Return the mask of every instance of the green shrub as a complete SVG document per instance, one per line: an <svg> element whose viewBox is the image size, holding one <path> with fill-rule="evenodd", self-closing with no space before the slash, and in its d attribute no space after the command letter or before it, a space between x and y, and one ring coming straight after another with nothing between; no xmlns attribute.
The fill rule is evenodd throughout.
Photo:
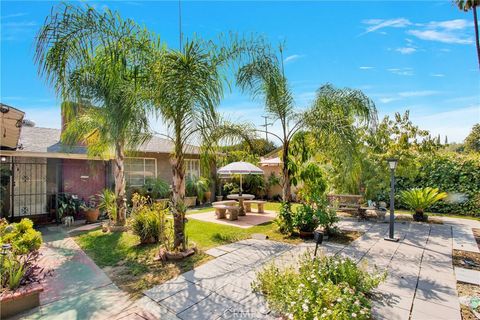
<svg viewBox="0 0 480 320"><path fill-rule="evenodd" d="M168 182L160 178L147 178L143 187L144 191L145 189L144 195L148 195L153 199L162 199L169 198L170 194L170 186Z"/></svg>
<svg viewBox="0 0 480 320"><path fill-rule="evenodd" d="M322 257L313 261L308 254L300 262L300 266L297 272L293 267L280 269L274 265L267 266L264 270L257 274L257 278L253 285L254 290L265 294L269 305L273 310L291 319L371 319L369 295L385 278L385 274L375 273L371 274L357 266L352 260L335 257Z"/></svg>
<svg viewBox="0 0 480 320"><path fill-rule="evenodd" d="M293 215L291 205L291 203L287 201L283 202L282 201L280 208L278 216L275 220L279 230L282 234L290 234L292 233L294 229L293 220Z"/></svg>
<svg viewBox="0 0 480 320"><path fill-rule="evenodd" d="M332 208L328 208L327 206L323 206L317 209L317 214L319 221L319 225L322 226L323 230L326 235L330 235L336 233L337 229L336 223L338 223L340 219L337 215L336 210Z"/></svg>
<svg viewBox="0 0 480 320"><path fill-rule="evenodd" d="M159 242L164 243L167 236L166 226L166 214L167 210L164 209L162 205L157 203L151 204L146 204L146 198L139 195L134 195L133 199L134 203L134 209L129 220L129 225L132 231L135 235L139 236L141 243L155 243Z"/></svg>
<svg viewBox="0 0 480 320"><path fill-rule="evenodd" d="M12 248L12 252L16 254L26 254L30 252L35 251L39 249L42 243L42 238L40 232L33 229L33 222L29 219L25 218L20 221L21 222L9 224L5 219L0 220L0 244L6 243L11 244Z"/></svg>
<svg viewBox="0 0 480 320"><path fill-rule="evenodd" d="M292 223L293 221L293 227L299 231L308 232L312 232L319 226L319 222L318 211L309 205L303 204L299 206L293 216Z"/></svg>

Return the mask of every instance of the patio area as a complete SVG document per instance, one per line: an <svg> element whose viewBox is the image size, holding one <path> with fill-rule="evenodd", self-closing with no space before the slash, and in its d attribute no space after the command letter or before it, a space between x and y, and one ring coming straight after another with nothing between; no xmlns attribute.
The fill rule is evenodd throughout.
<svg viewBox="0 0 480 320"><path fill-rule="evenodd" d="M452 247L459 243L478 250L473 241L471 228L480 226L479 222L458 223L457 218L442 225L410 223L396 223L396 233L400 239L399 243L384 241L384 237L388 232L388 225L384 224L344 220L340 224L341 229L361 230L365 232L363 236L348 245L325 242L321 246L323 254L349 257L359 263L367 262L370 268L376 267L388 271L388 278L376 291L376 297L373 304L373 316L378 319L461 319L459 301L456 288L456 279L452 262ZM233 317L253 319L262 319L277 318L270 311L263 297L251 291L251 282L255 279L255 275L265 264L273 262L283 266L296 263L307 250L313 250L315 245L311 243L293 245L266 240L255 240L251 239L217 247L206 252L217 258L201 266L163 284L146 291L145 297L137 302L152 314L163 319L228 319Z"/></svg>
<svg viewBox="0 0 480 320"><path fill-rule="evenodd" d="M263 213L252 212L248 212L245 216L239 216L237 220L217 219L214 210L200 213L190 214L187 218L207 222L208 222L237 227L246 229L258 225L274 220L278 214L275 211L267 210Z"/></svg>

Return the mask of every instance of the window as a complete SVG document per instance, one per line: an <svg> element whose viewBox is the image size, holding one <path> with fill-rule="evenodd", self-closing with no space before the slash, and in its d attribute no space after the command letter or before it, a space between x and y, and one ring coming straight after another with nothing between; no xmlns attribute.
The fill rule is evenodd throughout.
<svg viewBox="0 0 480 320"><path fill-rule="evenodd" d="M154 178L157 176L156 167L156 159L152 158L125 158L125 170L126 182L131 186L143 186L146 178Z"/></svg>
<svg viewBox="0 0 480 320"><path fill-rule="evenodd" d="M189 160L185 160L185 170L186 178L189 179L193 178L194 177L200 177L200 161L197 159L187 159Z"/></svg>

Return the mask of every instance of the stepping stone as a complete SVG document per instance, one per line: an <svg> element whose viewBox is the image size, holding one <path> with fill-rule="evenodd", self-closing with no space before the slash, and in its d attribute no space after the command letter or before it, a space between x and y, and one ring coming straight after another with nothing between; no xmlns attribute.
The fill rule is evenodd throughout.
<svg viewBox="0 0 480 320"><path fill-rule="evenodd" d="M476 285L480 285L480 271L461 268L455 267L455 273L457 281Z"/></svg>
<svg viewBox="0 0 480 320"><path fill-rule="evenodd" d="M213 248L206 251L204 252L207 254L214 257L219 257L228 253L228 251L225 251L218 248Z"/></svg>
<svg viewBox="0 0 480 320"><path fill-rule="evenodd" d="M453 237L453 249L473 252L480 253L480 250L477 244L472 231L471 227L459 227L456 226L452 227Z"/></svg>

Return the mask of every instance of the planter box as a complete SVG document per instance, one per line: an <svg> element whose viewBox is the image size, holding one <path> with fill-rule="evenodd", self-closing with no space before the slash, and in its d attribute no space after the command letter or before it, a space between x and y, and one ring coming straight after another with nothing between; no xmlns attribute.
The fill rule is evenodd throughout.
<svg viewBox="0 0 480 320"><path fill-rule="evenodd" d="M196 196L194 197L185 197L184 201L186 206L189 207L194 207L196 204L197 197Z"/></svg>
<svg viewBox="0 0 480 320"><path fill-rule="evenodd" d="M43 287L38 284L33 284L18 288L12 292L8 291L0 296L0 318L7 318L39 306L40 302L39 294L43 291Z"/></svg>

